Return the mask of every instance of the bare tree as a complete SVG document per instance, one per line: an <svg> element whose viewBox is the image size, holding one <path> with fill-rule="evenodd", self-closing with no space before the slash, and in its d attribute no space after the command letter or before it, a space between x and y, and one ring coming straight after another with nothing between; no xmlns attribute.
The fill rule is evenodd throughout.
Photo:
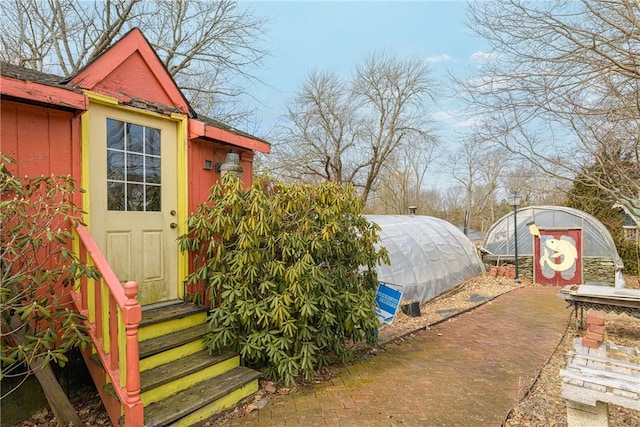
<svg viewBox="0 0 640 427"><path fill-rule="evenodd" d="M442 211L442 206L443 202L440 193L436 189L432 188L432 189L421 192L420 197L420 204L418 204L418 213L423 215L436 216L440 216L440 212Z"/></svg>
<svg viewBox="0 0 640 427"><path fill-rule="evenodd" d="M350 182L353 171L347 171L346 159L352 158L356 149L358 134L357 111L354 98L349 89L348 84L339 79L335 74L312 71L297 93L295 98L287 108L285 119L287 124L282 128L282 142L276 144L273 151L274 158L279 166L280 174L292 178L302 178L313 181Z"/></svg>
<svg viewBox="0 0 640 427"><path fill-rule="evenodd" d="M275 145L273 151L282 173L296 179L333 181L353 184L360 189L364 201L378 184L380 173L401 147L411 145L421 150L431 151L436 142L427 113L427 101L432 97L434 90L427 65L420 59L402 60L385 53L374 53L365 58L362 64L358 66L351 81L345 81L330 73L311 72L288 108L279 144Z"/></svg>
<svg viewBox="0 0 640 427"><path fill-rule="evenodd" d="M436 155L436 145L421 146L410 144L406 144L399 149L385 164L375 191L371 193L370 199L375 200L375 209L371 212L390 214L407 214L409 206L415 206L418 212L425 213L427 209L427 187L427 173Z"/></svg>
<svg viewBox="0 0 640 427"><path fill-rule="evenodd" d="M563 205L566 201L566 196L568 191L572 185L570 181L559 179L555 176L558 173L549 173L539 170L535 164L522 161L519 161L516 166L508 170L502 178L503 184L507 193L511 193L516 192L522 196L522 205Z"/></svg>
<svg viewBox="0 0 640 427"><path fill-rule="evenodd" d="M452 186L440 192L439 196L440 202L440 211L438 216L452 224L462 226L464 223L465 210L464 192L461 187Z"/></svg>
<svg viewBox="0 0 640 427"><path fill-rule="evenodd" d="M567 180L583 177L585 184L603 189L615 200L628 207L640 208L640 102L640 3L629 0L594 0L539 2L523 2L518 0L471 3L469 13L472 29L492 45L493 60L480 67L478 76L460 83L464 88L463 96L484 120L478 131L485 139L493 141L534 164L537 169ZM595 164L596 168L584 169Z"/></svg>
<svg viewBox="0 0 640 427"><path fill-rule="evenodd" d="M371 193L367 205L368 209L367 213L384 214L406 214L408 211L408 206L413 205L409 200L414 200L413 195L417 189L413 185L411 172L406 169L394 168L390 168L391 170L385 172L381 179L376 191Z"/></svg>
<svg viewBox="0 0 640 427"><path fill-rule="evenodd" d="M264 31L265 21L255 16L245 7L240 7L235 0L200 1L196 0L116 0L94 1L72 0L7 0L0 3L0 9L4 18L3 29L0 33L0 59L14 64L41 71L71 76L102 53L119 38L134 27L140 28L156 50L167 69L191 100L194 107L224 120L240 117L245 113L234 106L230 110L225 106L243 92L242 78L252 79L251 69L260 62L266 53L258 44Z"/></svg>
<svg viewBox="0 0 640 427"><path fill-rule="evenodd" d="M476 229L484 231L496 220L500 213L497 208L501 194L505 187L504 177L508 172L510 167L514 166L510 153L500 147L496 147L488 142L483 140L477 135L471 135L462 142L457 149L448 153L442 170L450 175L464 195L464 209L471 214L471 226Z"/></svg>

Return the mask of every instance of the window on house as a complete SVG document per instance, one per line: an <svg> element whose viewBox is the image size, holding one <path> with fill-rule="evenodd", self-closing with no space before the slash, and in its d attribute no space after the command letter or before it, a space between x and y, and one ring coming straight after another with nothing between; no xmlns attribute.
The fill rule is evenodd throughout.
<svg viewBox="0 0 640 427"><path fill-rule="evenodd" d="M107 119L107 202L108 210L121 211L161 211L161 171L160 130L153 128L111 119Z"/></svg>
<svg viewBox="0 0 640 427"><path fill-rule="evenodd" d="M625 239L628 240L637 240L640 236L640 231L638 228L632 227L624 227L623 230Z"/></svg>

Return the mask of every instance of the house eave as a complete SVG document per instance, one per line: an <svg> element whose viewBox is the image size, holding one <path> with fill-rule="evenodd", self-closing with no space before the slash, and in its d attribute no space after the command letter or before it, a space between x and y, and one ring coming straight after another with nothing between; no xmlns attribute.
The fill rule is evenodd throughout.
<svg viewBox="0 0 640 427"><path fill-rule="evenodd" d="M226 144L240 148L251 150L266 154L270 152L270 144L261 140L220 128L202 121L189 118L189 140L202 139Z"/></svg>
<svg viewBox="0 0 640 427"><path fill-rule="evenodd" d="M46 106L69 111L86 111L88 107L88 102L86 96L81 92L65 88L12 78L2 75L0 81L1 94L3 99L38 105Z"/></svg>
<svg viewBox="0 0 640 427"><path fill-rule="evenodd" d="M143 60L148 66L149 70L165 90L168 97L172 100L174 108L182 114L189 115L194 114L181 90L166 69L157 53L139 29L134 27L116 43L108 48L96 58L84 67L76 74L65 81L68 85L82 89L91 90L102 81L118 66L123 63L136 52L140 53ZM110 96L116 96L123 102L128 102L134 97L124 94L115 94L111 93Z"/></svg>
<svg viewBox="0 0 640 427"><path fill-rule="evenodd" d="M640 228L640 209L635 207L638 205L638 200L628 201L631 207L624 203L615 203L612 208L622 209L629 220L633 222L637 228Z"/></svg>

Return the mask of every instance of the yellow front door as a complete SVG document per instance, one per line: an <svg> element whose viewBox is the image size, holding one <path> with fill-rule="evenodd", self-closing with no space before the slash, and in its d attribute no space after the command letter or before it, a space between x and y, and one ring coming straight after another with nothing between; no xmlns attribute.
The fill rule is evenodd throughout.
<svg viewBox="0 0 640 427"><path fill-rule="evenodd" d="M177 197L177 122L158 116L142 114L93 103L89 111L89 211L91 232L121 282L133 280L139 284L138 300L141 306L178 298Z"/></svg>

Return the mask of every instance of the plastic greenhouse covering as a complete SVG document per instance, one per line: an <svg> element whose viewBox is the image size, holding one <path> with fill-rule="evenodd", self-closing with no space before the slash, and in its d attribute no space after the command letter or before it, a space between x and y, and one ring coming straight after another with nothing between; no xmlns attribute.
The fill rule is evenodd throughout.
<svg viewBox="0 0 640 427"><path fill-rule="evenodd" d="M522 256L534 256L533 240L529 230L529 224L534 223L539 229L574 229L578 228L582 230L582 257L603 257L613 260L617 270L623 269L623 264L610 234L604 225L594 217L582 211L572 208L557 206L531 206L516 210L516 222L518 241L518 254ZM514 214L511 212L496 222L487 233L483 246L484 250L495 256L514 257Z"/></svg>
<svg viewBox="0 0 640 427"><path fill-rule="evenodd" d="M425 302L444 292L454 288L468 279L484 272L484 267L472 242L457 228L448 222L434 217L414 215L366 215L368 220L380 226L381 245L389 252L390 265L378 266L378 279L403 293L403 300Z"/></svg>

